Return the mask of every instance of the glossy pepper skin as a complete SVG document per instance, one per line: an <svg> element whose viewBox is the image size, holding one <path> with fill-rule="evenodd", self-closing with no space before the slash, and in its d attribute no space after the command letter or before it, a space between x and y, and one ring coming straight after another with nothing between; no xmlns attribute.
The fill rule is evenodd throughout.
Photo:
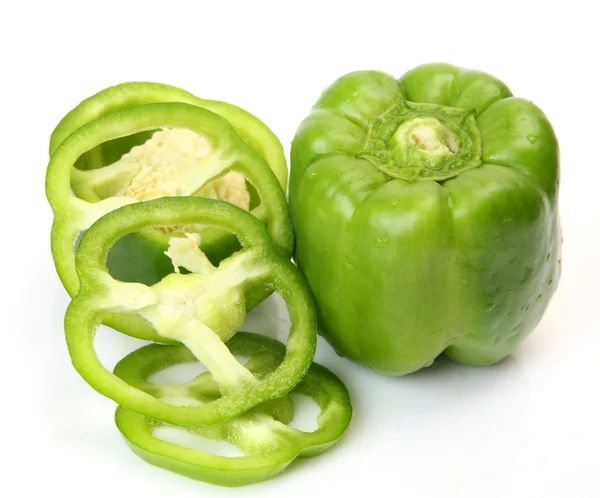
<svg viewBox="0 0 600 498"><path fill-rule="evenodd" d="M404 375L430 365L442 352L462 364L489 365L506 357L538 324L559 282L561 255L561 233L558 212L559 148L553 129L543 112L530 101L512 96L506 84L487 74L440 63L415 67L398 80L380 71L358 71L341 77L325 90L296 133L291 152L290 206L296 233L295 257L314 294L318 308L320 330L339 353L381 373Z"/></svg>
<svg viewBox="0 0 600 498"><path fill-rule="evenodd" d="M252 188L252 194L256 201L249 211L267 225L276 246L281 253L290 256L293 245L293 233L284 192L276 175L262 156L243 139L227 119L203 107L173 100L177 97L182 101L187 92L162 85L137 83L111 88L91 98L63 119L55 131L51 143L52 156L46 173L46 194L54 214L51 236L52 253L57 271L66 290L73 296L78 290L79 284L75 270L74 248L81 234L105 213L138 200L131 197L115 194L116 186L123 184L124 172L114 161L136 144L148 138L146 132L163 128L184 129L205 138L211 146L211 155L200 163L200 167L191 172L190 181L179 189L177 196L194 196L213 181L230 172L240 173ZM112 275L123 281L153 284L172 271L172 265L164 256L169 236L162 231L151 228L122 237L111 249L106 262ZM214 227L202 227L203 251L216 263L240 247L237 240L229 233ZM105 316L105 324L138 338L162 341L139 317ZM257 293L254 304L265 298L265 294ZM258 127L260 137L267 132ZM85 167L74 167L83 160ZM187 98L197 103L194 96Z"/></svg>

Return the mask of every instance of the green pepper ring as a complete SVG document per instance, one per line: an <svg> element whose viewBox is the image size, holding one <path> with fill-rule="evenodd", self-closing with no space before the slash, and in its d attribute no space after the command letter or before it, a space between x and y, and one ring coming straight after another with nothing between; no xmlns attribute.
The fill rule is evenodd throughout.
<svg viewBox="0 0 600 498"><path fill-rule="evenodd" d="M290 254L293 246L293 236L285 195L279 186L276 177L258 153L243 142L229 124L221 117L205 109L183 103L159 103L142 105L111 113L81 127L63 141L53 154L46 176L46 193L55 215L51 237L52 252L58 274L70 295L76 294L79 284L75 271L73 250L78 234L85 228L79 219L86 215L85 209L109 210L119 205L113 202L116 198L108 198L101 202L112 202L102 209L99 203L88 203L73 196L71 192L71 169L76 160L85 152L104 142L144 130L153 129L168 125L176 127L183 127L209 137L220 147L225 147L227 152L237 157L234 167L241 171L256 188L261 198L266 211L265 216L270 233L282 254ZM112 315L105 318L105 324L134 337L161 342L168 342L156 335L144 321L136 317ZM151 242L155 237L152 230L146 230L141 238L160 246L160 242ZM261 294L256 296L251 305L255 305L267 296ZM207 243L218 243L218 239Z"/></svg>
<svg viewBox="0 0 600 498"><path fill-rule="evenodd" d="M245 427L238 419L211 426L192 428L191 432L210 439L226 440L235 446L251 449L246 456L238 457L219 456L207 452L185 447L157 438L152 432L161 423L119 405L114 416L116 424L132 450L143 459L152 464L198 480L224 486L240 486L254 483L268 479L281 472L297 457L301 458L315 456L326 450L339 439L349 425L352 413L349 395L345 386L332 372L314 362L305 377L294 389L293 393L305 395L314 400L322 410L317 420L319 429L309 433L287 427L284 415L268 413L274 418L279 418L283 423L272 421L264 426L269 435L257 442L250 440L256 425L263 427L259 418L254 423L252 410L244 415L252 422ZM138 349L119 362L115 368L115 374L133 386L157 387L146 383L145 378L159 370L194 359L183 346L168 346L155 344ZM255 358L262 354L272 363L281 360L284 354L283 345L277 341L255 334L240 332L226 344L233 354ZM214 393L206 373L189 382L195 385L194 392L198 391L198 380L204 380L201 391L209 395ZM254 408L260 415L270 409L282 407L268 407L263 404ZM244 429L250 432L249 437L245 437Z"/></svg>
<svg viewBox="0 0 600 498"><path fill-rule="evenodd" d="M112 112L145 104L175 102L185 103L204 108L221 116L229 122L244 141L261 155L271 167L284 191L286 190L288 170L282 145L273 132L260 120L250 113L234 105L224 102L199 98L184 90L174 86L152 82L126 82L104 89L84 100L63 117L54 130L50 139L49 153L51 157L60 144L71 134L84 125ZM85 159L93 164L86 165L86 169L99 167L98 158L93 155Z"/></svg>
<svg viewBox="0 0 600 498"><path fill-rule="evenodd" d="M304 376L313 359L316 343L316 314L312 296L299 270L276 250L265 226L250 214L223 201L189 197L171 197L141 203L131 204L110 212L95 222L82 238L76 254L76 265L81 291L74 297L67 310L65 318L66 340L73 365L83 378L100 393L133 410L172 424L188 426L212 424L238 416L258 404L287 394ZM250 385L242 385L207 405L197 407L169 405L125 383L103 367L94 350L93 341L96 330L108 312L114 310L105 301L111 298L119 300L115 286L136 286L150 290L144 285L118 282L111 278L106 268L107 253L115 241L126 234L148 227L173 224L200 223L219 226L230 231L237 236L244 249L252 250L264 261L268 262L268 269L260 286L265 286L279 293L286 302L290 313L291 327L285 356L278 368Z"/></svg>

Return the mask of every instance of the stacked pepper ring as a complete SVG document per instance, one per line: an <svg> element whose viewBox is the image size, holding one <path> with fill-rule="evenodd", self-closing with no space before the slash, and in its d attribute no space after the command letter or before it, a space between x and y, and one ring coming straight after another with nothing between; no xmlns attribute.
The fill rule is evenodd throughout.
<svg viewBox="0 0 600 498"><path fill-rule="evenodd" d="M121 406L116 409L115 419L117 426L134 452L151 464L209 483L227 486L245 485L268 479L281 472L297 457L311 457L320 454L336 442L348 427L352 412L347 389L335 375L320 365L313 364L304 378L293 390L293 394L306 396L316 402L321 411L317 419L318 427L314 432L306 432L287 426L294 418L293 402L288 396L264 403L231 420L212 425L186 428L189 433L210 439L228 442L240 450L244 456L224 456L182 446L161 438L155 431L166 424ZM166 367L192 362L195 358L186 347L155 344L141 348L120 361L115 368L115 374L129 384L145 391L168 397L172 402L193 403L209 402L219 393L210 376L205 373L184 384L153 384L146 381L149 376ZM283 357L285 350L278 341L254 334L240 332L227 343L232 354L249 357L248 367L263 374L273 369Z"/></svg>
<svg viewBox="0 0 600 498"><path fill-rule="evenodd" d="M206 109L226 119L245 142L262 156L274 172L281 186L285 190L287 183L288 170L282 145L273 132L259 119L243 109L230 103L200 98L180 88L156 82L125 82L102 90L83 101L62 118L54 130L50 138L49 152L51 157L65 139L79 128L110 113L146 104L176 102L189 104ZM83 154L77 161L77 168L83 170L97 169L116 161L133 147L141 144L151 137L152 131L148 130L100 144Z"/></svg>
<svg viewBox="0 0 600 498"><path fill-rule="evenodd" d="M46 193L54 213L51 241L52 252L57 271L67 291L73 296L80 286L75 272L74 248L79 238L98 218L120 206L167 196L203 196L226 200L248 211L265 223L278 250L289 257L293 246L293 235L284 192L271 168L255 150L246 144L224 118L206 109L189 104L172 102L147 104L121 109L107 114L78 128L57 146L49 163L46 180ZM202 226L184 227L167 223L163 226L149 228L120 239L112 249L107 263L111 273L121 280L153 284L172 271L170 263L162 257L171 233L183 233L186 229L201 235L204 253L216 263L239 248L236 238L219 228ZM74 167L80 159L105 144L113 144L125 137L135 137L146 131L160 129L148 140L108 166L85 170ZM136 337L158 341L162 340L141 320L131 316L105 316L106 324L120 331ZM253 306L267 297L258 291L248 306Z"/></svg>
<svg viewBox="0 0 600 498"><path fill-rule="evenodd" d="M221 201L190 197L174 197L132 204L109 212L94 223L81 239L76 255L76 268L81 288L68 307L65 318L66 339L73 364L82 377L96 390L126 407L165 422L181 425L214 424L237 416L260 403L286 394L302 379L313 359L316 341L316 315L311 294L298 269L278 251L265 226L249 213ZM109 313L136 315L145 321L159 337L183 343L211 373L220 390L221 397L200 406L174 406L124 382L103 367L94 350L93 340L96 329ZM167 224L197 224L214 226L229 231L239 239L243 248L214 267L200 248L200 241L192 234L171 237L167 253L177 272L181 266L189 273L171 273L155 285L117 281L106 268L107 253L119 238L144 229ZM258 378L234 358L224 343L239 330L245 319L247 304L257 290L278 292L289 307L291 328L283 361L270 373Z"/></svg>

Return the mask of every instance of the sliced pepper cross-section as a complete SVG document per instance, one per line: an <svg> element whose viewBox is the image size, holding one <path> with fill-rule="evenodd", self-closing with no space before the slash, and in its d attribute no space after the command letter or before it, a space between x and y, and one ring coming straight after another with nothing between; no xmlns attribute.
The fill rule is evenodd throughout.
<svg viewBox="0 0 600 498"><path fill-rule="evenodd" d="M290 256L293 245L293 235L284 192L275 175L263 158L252 148L246 144L224 118L206 109L183 103L153 103L122 109L105 115L78 128L60 143L52 155L46 178L46 193L54 213L51 243L53 256L58 273L67 291L72 295L78 291L79 284L75 270L74 248L80 235L102 216L121 206L157 198L177 196L203 196L226 201L248 211L265 224L279 253ZM214 264L239 248L236 238L219 227L166 222L131 233L114 244L108 256L108 268L114 277L123 281L153 284L172 271L171 263L162 256L172 234L198 233L202 239L204 252ZM109 165L91 169L79 169L74 166L87 152L124 137L135 136L147 131L151 132L144 140ZM105 316L105 324L128 334L145 339L162 340L145 321L134 316ZM252 307L268 295L257 291L248 304Z"/></svg>
<svg viewBox="0 0 600 498"><path fill-rule="evenodd" d="M285 395L303 378L314 356L316 340L316 313L311 294L300 272L278 249L265 226L249 213L225 202L193 197L172 197L127 205L111 211L96 221L82 237L76 255L76 270L81 286L68 308L65 319L66 338L73 365L86 381L100 393L137 412L168 423L186 426L212 424L233 418L261 403ZM200 406L172 404L122 380L104 368L95 352L93 342L96 329L109 313L138 318L145 323L158 338L180 342L209 370L219 390L219 397ZM175 270L154 285L116 280L106 268L106 259L111 247L124 235L153 227L170 225L213 226L230 232L239 239L242 249L222 260L216 268L201 250L201 236L196 233L172 234L165 257ZM289 307L291 327L284 358L274 370L264 375L257 375L237 361L225 344L243 324L249 305L265 292L278 292Z"/></svg>
<svg viewBox="0 0 600 498"><path fill-rule="evenodd" d="M306 396L315 401L321 410L317 419L318 427L314 432L304 432L286 425L294 419L291 397L285 397L259 405L234 419L208 426L188 427L187 432L209 439L228 442L242 451L242 456L223 456L179 445L159 437L156 431L166 424L123 407L119 405L115 417L117 426L135 453L151 464L209 483L227 486L237 486L250 484L268 479L281 472L297 457L310 457L322 453L339 439L348 426L352 411L347 389L335 375L320 365L313 364L304 378L291 393ZM149 377L166 368L195 361L194 356L184 346L150 345L133 352L116 365L115 374L130 385L156 396L161 396L174 403L203 405L215 399L219 392L210 374L204 373L184 384L155 384L148 381ZM247 368L256 374L267 375L283 360L285 349L278 341L254 334L241 332L226 344L231 353L248 358Z"/></svg>
<svg viewBox="0 0 600 498"><path fill-rule="evenodd" d="M63 117L51 134L49 150L51 156L65 139L79 128L112 112L152 103L180 102L207 109L225 118L233 127L241 138L264 158L275 174L282 188L286 190L288 170L282 145L270 129L260 120L250 113L230 103L200 98L182 89L169 85L153 82L125 82L102 90L83 101ZM142 143L151 135L153 131L144 131L100 144L86 152L77 160L77 168L84 170L100 168L116 161L133 147Z"/></svg>

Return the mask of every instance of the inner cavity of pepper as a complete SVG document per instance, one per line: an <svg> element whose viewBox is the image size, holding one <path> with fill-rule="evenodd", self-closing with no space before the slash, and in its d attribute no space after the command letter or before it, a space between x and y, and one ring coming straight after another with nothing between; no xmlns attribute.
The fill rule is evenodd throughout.
<svg viewBox="0 0 600 498"><path fill-rule="evenodd" d="M81 178L80 183L86 184L101 198L125 196L140 201L146 201L164 197L190 195L226 201L249 212L251 200L245 177L237 171L230 171L203 186L198 184L199 173L214 156L215 152L205 137L191 130L180 128L164 128L153 132L146 141L133 147L114 162L101 168L74 173ZM189 225L156 227L168 234L198 231L201 228Z"/></svg>
<svg viewBox="0 0 600 498"><path fill-rule="evenodd" d="M206 138L188 129L165 128L156 132L144 144L133 147L129 153L123 155L119 162L129 162L139 165L139 169L128 184L116 195L124 195L132 197L139 201L147 201L162 197L176 196L180 194L180 186L186 179L186 173L202 167L202 162L212 154L213 150ZM250 198L244 177L239 172L231 171L222 177L212 181L194 194L201 197L224 200L247 211L249 210ZM161 229L167 233L193 231L192 226L163 226Z"/></svg>

